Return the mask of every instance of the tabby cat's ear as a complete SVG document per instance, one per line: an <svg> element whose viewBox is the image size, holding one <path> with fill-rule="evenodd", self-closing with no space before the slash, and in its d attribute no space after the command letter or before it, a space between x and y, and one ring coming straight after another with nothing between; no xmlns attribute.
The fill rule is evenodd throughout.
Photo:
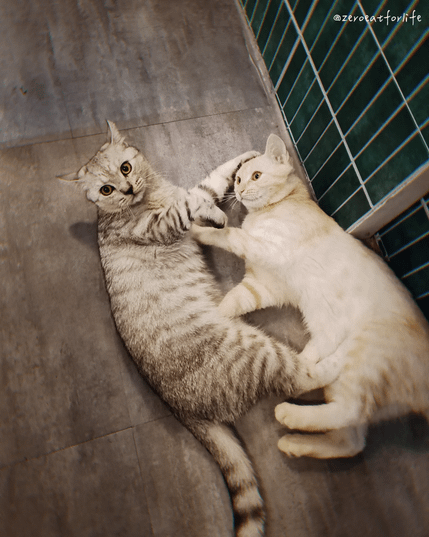
<svg viewBox="0 0 429 537"><path fill-rule="evenodd" d="M285 144L281 138L274 134L270 134L268 138L265 151L265 155L271 159L279 163L286 164L289 160L289 155L286 148Z"/></svg>
<svg viewBox="0 0 429 537"><path fill-rule="evenodd" d="M123 144L124 142L124 137L122 136L114 123L108 120L107 119L108 128L109 126L110 136L110 143L113 144Z"/></svg>
<svg viewBox="0 0 429 537"><path fill-rule="evenodd" d="M84 166L77 172L72 172L68 174L60 176L57 176L58 179L70 182L77 181L79 181L86 174L87 170L86 166Z"/></svg>

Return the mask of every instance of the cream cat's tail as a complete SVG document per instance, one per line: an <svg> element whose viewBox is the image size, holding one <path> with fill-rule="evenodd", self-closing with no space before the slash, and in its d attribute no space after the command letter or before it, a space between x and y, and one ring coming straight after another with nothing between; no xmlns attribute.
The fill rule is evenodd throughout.
<svg viewBox="0 0 429 537"><path fill-rule="evenodd" d="M203 420L195 421L184 423L198 440L206 447L220 467L230 493L234 517L234 522L236 537L262 537L264 533L264 525L265 515L263 501L258 490L258 485L252 465L239 441L230 428L224 424Z"/></svg>

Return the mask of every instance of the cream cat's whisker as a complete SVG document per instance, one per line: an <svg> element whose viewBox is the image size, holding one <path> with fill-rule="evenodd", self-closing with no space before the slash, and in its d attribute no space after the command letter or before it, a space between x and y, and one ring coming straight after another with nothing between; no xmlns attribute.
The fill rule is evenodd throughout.
<svg viewBox="0 0 429 537"><path fill-rule="evenodd" d="M227 199L226 198L225 205L229 208L234 208L238 202L237 198L234 196Z"/></svg>

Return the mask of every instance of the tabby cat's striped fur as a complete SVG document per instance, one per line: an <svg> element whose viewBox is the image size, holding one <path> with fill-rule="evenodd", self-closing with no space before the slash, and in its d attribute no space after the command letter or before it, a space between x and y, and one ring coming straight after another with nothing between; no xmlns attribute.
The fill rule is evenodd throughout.
<svg viewBox="0 0 429 537"><path fill-rule="evenodd" d="M335 376L328 367L314 371L314 381L305 365L301 365L291 349L238 319L232 320L220 316L217 309L221 296L213 277L207 269L199 247L187 231L197 216L222 227L226 222L225 214L213 203L222 197L233 181L232 175L243 160L253 157L256 153L248 153L221 166L199 185L188 192L171 184L155 173L139 151L126 144L114 125L110 122L111 140L77 173L66 178L77 180L87 192L87 197L98 206L98 236L100 253L113 314L118 330L141 373L169 406L174 414L201 442L211 453L220 466L231 494L237 536L248 537L263 535L264 509L253 470L244 450L228 426L260 398L270 393L296 394L326 384Z"/></svg>

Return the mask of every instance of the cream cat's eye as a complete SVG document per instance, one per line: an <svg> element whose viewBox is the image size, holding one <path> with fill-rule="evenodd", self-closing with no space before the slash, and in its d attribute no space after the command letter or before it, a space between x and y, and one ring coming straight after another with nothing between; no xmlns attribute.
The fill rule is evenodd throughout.
<svg viewBox="0 0 429 537"><path fill-rule="evenodd" d="M262 174L261 172L257 171L252 174L252 180L256 180L260 178Z"/></svg>
<svg viewBox="0 0 429 537"><path fill-rule="evenodd" d="M103 185L100 189L100 193L105 196L109 196L114 191L114 187L110 185Z"/></svg>
<svg viewBox="0 0 429 537"><path fill-rule="evenodd" d="M239 184L241 183L241 178L239 177L236 178L236 183Z"/></svg>
<svg viewBox="0 0 429 537"><path fill-rule="evenodd" d="M120 169L123 175L126 176L132 171L132 167L131 164L127 161L123 163L122 162Z"/></svg>

